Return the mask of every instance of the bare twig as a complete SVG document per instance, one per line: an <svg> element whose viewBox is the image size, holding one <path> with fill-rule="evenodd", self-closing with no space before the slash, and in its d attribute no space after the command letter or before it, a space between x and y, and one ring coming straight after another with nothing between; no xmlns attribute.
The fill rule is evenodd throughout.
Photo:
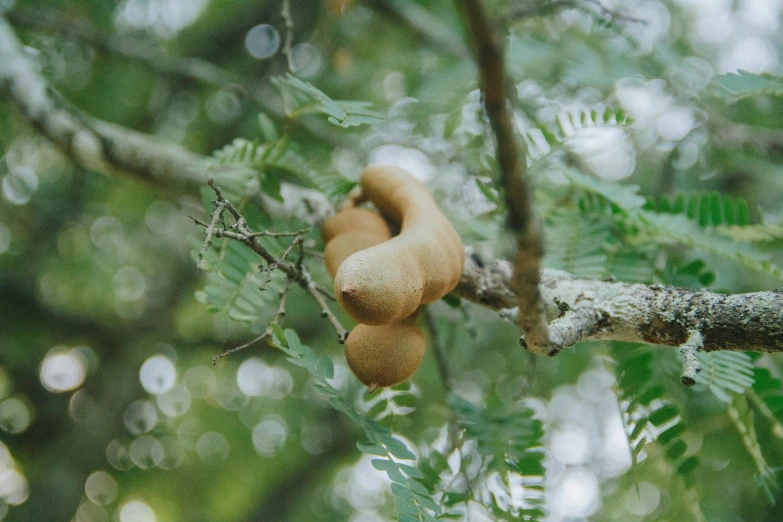
<svg viewBox="0 0 783 522"><path fill-rule="evenodd" d="M285 23L286 30L285 41L283 51L286 57L289 71L294 74L296 73L296 68L291 53L293 39L294 27L293 19L292 19L290 7L290 0L282 0L281 15Z"/></svg>
<svg viewBox="0 0 783 522"><path fill-rule="evenodd" d="M598 0L549 0L551 1L521 3L512 7L506 11L502 17L504 23L507 24L538 16L542 16L562 8L565 9L570 8L579 9L593 15L598 15L610 22L619 21L647 25L649 22L620 13L614 11L606 7Z"/></svg>
<svg viewBox="0 0 783 522"><path fill-rule="evenodd" d="M334 314L331 311L325 301L321 291L315 283L311 281L305 288L308 293L319 306L321 310L321 316L327 318L335 330L338 334L338 342L343 345L349 333L341 324Z"/></svg>
<svg viewBox="0 0 783 522"><path fill-rule="evenodd" d="M425 313L425 319L432 338L432 343L435 356L443 385L447 392L451 392L451 376L448 368L447 357L442 343L440 338L433 314L428 308Z"/></svg>
<svg viewBox="0 0 783 522"><path fill-rule="evenodd" d="M539 226L535 221L532 210L532 194L525 172L523 143L518 140L512 124L513 120L506 91L507 80L502 47L481 5L479 0L457 0L471 36L474 52L479 71L479 81L486 111L496 142L496 156L500 172L500 180L505 192L506 203L509 211L508 226L516 234L518 242L514 268L514 289L518 299L519 312L516 321L525 333L527 349L534 352L548 354L551 350L539 287L541 258L543 254L543 241Z"/></svg>
<svg viewBox="0 0 783 522"><path fill-rule="evenodd" d="M223 222L223 213L228 211L234 219L234 225L218 228L195 219L193 220L201 226L211 227L213 237L223 237L242 242L259 255L268 264L264 270L269 272L278 269L285 273L288 281L298 283L319 306L322 316L328 319L338 335L338 340L341 344L345 342L348 332L329 308L323 296L331 296L313 281L309 273L305 268L303 262L303 235L297 235L281 256L277 258L260 243L259 237L272 234L256 233L251 231L245 219L228 199L223 197L221 189L211 180L207 183L216 193L215 210L213 214L212 223ZM300 247L299 258L293 263L286 259L298 244ZM252 344L263 339L263 335L248 344ZM226 352L231 353L245 347L244 346Z"/></svg>
<svg viewBox="0 0 783 522"><path fill-rule="evenodd" d="M212 365L216 364L218 360L256 344L274 334L270 325L262 334L249 342L237 347L225 351L212 359ZM273 324L281 327L281 322L286 313L285 309L286 303L287 292L290 286L292 280L290 278L286 278L283 289L279 293L280 302L277 311L274 316L272 323Z"/></svg>
<svg viewBox="0 0 783 522"><path fill-rule="evenodd" d="M270 237L277 238L282 237L301 236L310 232L312 230L309 228L295 231L265 231L253 233L251 237Z"/></svg>

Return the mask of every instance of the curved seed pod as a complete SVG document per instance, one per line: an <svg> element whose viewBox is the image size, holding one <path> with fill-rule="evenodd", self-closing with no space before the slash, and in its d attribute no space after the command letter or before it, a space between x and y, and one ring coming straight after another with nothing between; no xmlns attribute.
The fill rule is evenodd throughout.
<svg viewBox="0 0 783 522"><path fill-rule="evenodd" d="M410 316L383 326L357 325L348 337L345 347L347 363L358 379L372 390L400 383L409 378L417 370L426 350L425 337L416 323L416 312ZM333 278L345 258L363 249L375 246L391 239L392 235L384 219L376 213L363 208L347 208L323 222L322 235L326 243L324 258L327 269Z"/></svg>
<svg viewBox="0 0 783 522"><path fill-rule="evenodd" d="M449 292L456 286L462 273L464 261L464 247L458 234L440 210L425 185L404 170L391 166L370 166L363 171L360 182L364 195L390 220L401 225L400 234L376 246L359 251L349 257L340 265L335 278L335 294L342 308L358 322L369 325L381 325L410 316L422 304L433 302Z"/></svg>

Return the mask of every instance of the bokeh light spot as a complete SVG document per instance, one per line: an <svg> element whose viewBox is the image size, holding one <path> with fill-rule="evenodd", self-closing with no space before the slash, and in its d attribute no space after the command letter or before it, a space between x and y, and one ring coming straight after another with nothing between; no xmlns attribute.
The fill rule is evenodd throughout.
<svg viewBox="0 0 783 522"><path fill-rule="evenodd" d="M271 57L278 51L280 44L280 37L278 31L273 27L267 24L260 24L250 29L247 34L245 40L245 45L249 54L255 58L259 59L263 59Z"/></svg>
<svg viewBox="0 0 783 522"><path fill-rule="evenodd" d="M118 491L118 485L112 476L104 471L100 470L92 473L87 479L85 483L85 493L89 500L98 505L106 505L112 503L116 498Z"/></svg>
<svg viewBox="0 0 783 522"><path fill-rule="evenodd" d="M72 390L80 386L84 381L86 377L86 368L85 361L74 351L63 351L56 349L50 352L44 359L40 371L40 378L41 382L46 389L51 392L63 392Z"/></svg>
<svg viewBox="0 0 783 522"><path fill-rule="evenodd" d="M176 369L170 359L162 355L155 355L146 360L141 367L139 377L142 385L146 391L152 394L157 395L164 393L172 389L176 380Z"/></svg>

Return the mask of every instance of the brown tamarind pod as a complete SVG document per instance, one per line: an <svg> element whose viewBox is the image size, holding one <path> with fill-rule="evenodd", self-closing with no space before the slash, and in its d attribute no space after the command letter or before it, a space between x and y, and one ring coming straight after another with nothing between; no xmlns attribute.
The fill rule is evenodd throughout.
<svg viewBox="0 0 783 522"><path fill-rule="evenodd" d="M355 376L372 391L379 387L393 386L410 378L419 366L426 351L426 340L416 321L418 313L385 325L375 326L360 324L355 327L346 340L345 353L348 364Z"/></svg>
<svg viewBox="0 0 783 522"><path fill-rule="evenodd" d="M407 380L417 369L426 350L425 338L416 323L416 311L411 316L380 326L357 325L346 339L345 353L350 368L360 381L373 390L379 387L391 386ZM375 212L361 208L345 208L323 223L322 236L326 242L324 257L328 272L334 277L344 259L357 252L391 239L392 235L385 220Z"/></svg>
<svg viewBox="0 0 783 522"><path fill-rule="evenodd" d="M393 166L369 166L362 173L360 182L364 196L387 218L400 226L400 234L375 246L358 251L343 261L335 277L335 294L343 310L360 323L368 325L383 325L412 315L421 304L431 303L447 294L458 284L464 265L464 247L458 234L440 210L426 186L404 170Z"/></svg>

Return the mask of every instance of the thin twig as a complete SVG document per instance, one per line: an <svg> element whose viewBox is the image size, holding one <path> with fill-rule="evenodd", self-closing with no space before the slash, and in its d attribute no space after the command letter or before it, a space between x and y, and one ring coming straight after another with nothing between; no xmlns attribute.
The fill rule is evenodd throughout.
<svg viewBox="0 0 783 522"><path fill-rule="evenodd" d="M281 15L285 23L286 33L284 47L283 51L286 57L289 71L294 74L296 74L296 69L291 52L293 39L294 25L290 8L290 0L282 0Z"/></svg>
<svg viewBox="0 0 783 522"><path fill-rule="evenodd" d="M532 17L545 15L555 10L562 8L572 8L581 10L593 15L597 14L611 23L615 20L646 25L650 22L619 13L618 13L606 7L598 0L552 0L548 2L528 2L527 5L516 5L509 9L503 14L502 19L505 24L516 22ZM588 6L592 6L594 10L589 9Z"/></svg>
<svg viewBox="0 0 783 522"><path fill-rule="evenodd" d="M256 232L251 234L251 237L271 237L275 238L295 236L301 236L307 234L312 230L309 228L295 231L281 231L283 232L270 231Z"/></svg>
<svg viewBox="0 0 783 522"><path fill-rule="evenodd" d="M344 328L336 317L329 308L323 296L315 283L311 281L305 288L308 293L319 306L321 310L321 316L327 318L338 334L338 341L340 344L344 344L349 332Z"/></svg>
<svg viewBox="0 0 783 522"><path fill-rule="evenodd" d="M273 332L270 324L262 334L249 342L237 347L225 351L212 359L212 364L215 365L218 360L249 347L259 342L272 335ZM286 313L285 309L287 293L291 283L291 278L286 278L283 289L279 292L280 302L278 308L271 323L281 327L281 321Z"/></svg>
<svg viewBox="0 0 783 522"><path fill-rule="evenodd" d="M457 0L470 33L479 73L479 81L484 100L484 106L496 141L496 156L499 167L501 184L504 188L506 203L509 211L508 226L517 237L517 252L514 265L513 288L518 298L519 310L517 322L525 333L528 350L546 354L551 352L543 304L539 288L543 240L539 224L535 222L532 210L532 192L526 176L526 166L524 162L524 144L518 139L513 126L513 120L506 90L507 83L502 46L481 5L479 0Z"/></svg>
<svg viewBox="0 0 783 522"><path fill-rule="evenodd" d="M269 272L278 269L285 273L288 281L296 282L305 290L321 309L321 315L328 319L338 334L338 340L342 345L347 337L348 332L329 308L324 297L335 298L313 281L311 276L304 266L303 261L304 250L301 246L304 240L302 235L297 235L279 259L262 245L258 238L265 234L252 232L245 219L229 200L224 198L221 190L211 179L208 184L216 194L217 199L214 203L217 208L212 220L222 222L222 215L226 210L233 216L235 223L228 227L219 228L214 227L213 233L214 237L224 237L242 242L259 255L267 264L265 271ZM298 259L293 263L286 259L298 244L300 246ZM201 226L210 226L198 220L193 220ZM260 336L257 340L250 342L256 342L264 337Z"/></svg>
<svg viewBox="0 0 783 522"><path fill-rule="evenodd" d="M215 205L215 209L213 213L212 218L209 224L206 228L206 238L198 254L199 259L198 268L204 270L205 266L204 255L209 247L212 243L211 239L214 233L216 225L223 212L224 208L222 202L218 201ZM212 179L208 182L212 184Z"/></svg>
<svg viewBox="0 0 783 522"><path fill-rule="evenodd" d="M446 354L439 335L433 314L430 309L427 309L424 315L426 323L431 335L434 354L435 356L443 385L447 392L451 392L451 378L448 366Z"/></svg>

